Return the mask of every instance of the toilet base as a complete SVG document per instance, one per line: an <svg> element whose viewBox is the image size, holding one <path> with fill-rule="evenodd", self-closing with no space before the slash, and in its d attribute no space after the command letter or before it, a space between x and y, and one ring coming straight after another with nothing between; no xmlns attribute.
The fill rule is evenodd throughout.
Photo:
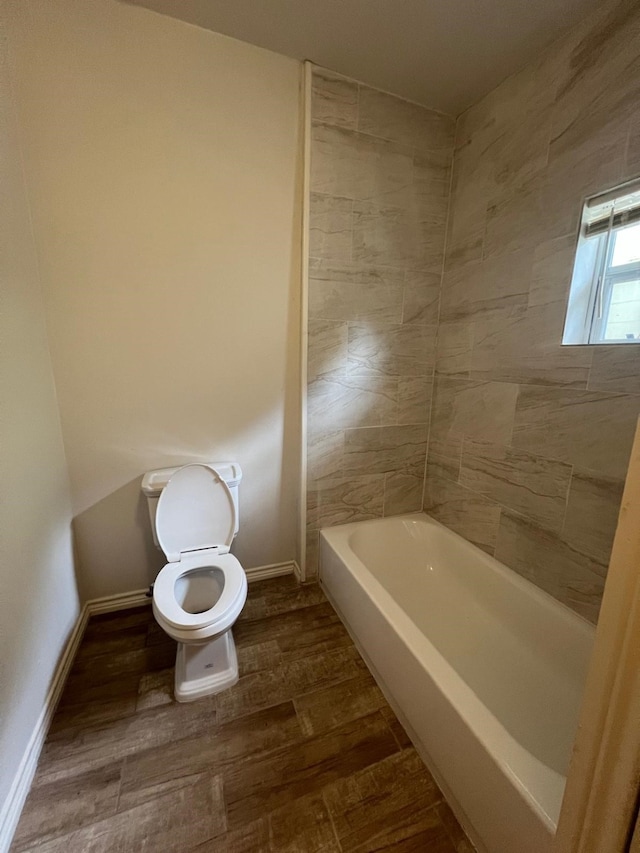
<svg viewBox="0 0 640 853"><path fill-rule="evenodd" d="M238 666L236 648L230 629L207 643L197 644L178 643L175 673L175 697L178 702L190 702L205 696L214 694L230 687L238 681Z"/></svg>

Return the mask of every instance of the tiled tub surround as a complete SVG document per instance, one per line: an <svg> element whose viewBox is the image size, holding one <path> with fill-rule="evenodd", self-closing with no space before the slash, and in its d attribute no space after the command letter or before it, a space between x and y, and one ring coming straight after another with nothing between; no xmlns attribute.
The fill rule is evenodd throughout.
<svg viewBox="0 0 640 853"><path fill-rule="evenodd" d="M311 159L308 390L308 572L315 575L319 527L421 509L435 356L439 297L448 204L454 128L454 119L317 69L313 76Z"/></svg>
<svg viewBox="0 0 640 853"><path fill-rule="evenodd" d="M425 497L425 510L592 621L597 618L636 420L640 411L640 346L561 347L561 341L582 197L640 174L640 6L629 1L602 12L461 116L457 124L451 206L441 300Z"/></svg>

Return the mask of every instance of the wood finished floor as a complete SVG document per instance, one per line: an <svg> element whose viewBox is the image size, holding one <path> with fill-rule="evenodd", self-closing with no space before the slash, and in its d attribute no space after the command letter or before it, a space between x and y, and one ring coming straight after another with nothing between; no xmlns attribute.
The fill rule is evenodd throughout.
<svg viewBox="0 0 640 853"><path fill-rule="evenodd" d="M241 677L237 685L221 694L189 704L177 704L171 696L176 645L158 628L148 607L92 618L88 627L51 728L11 850L50 853L253 853L257 851L287 851L291 853L345 853L388 850L397 853L474 853L470 845L318 585L301 587L289 576L251 584L245 608L234 629Z"/></svg>

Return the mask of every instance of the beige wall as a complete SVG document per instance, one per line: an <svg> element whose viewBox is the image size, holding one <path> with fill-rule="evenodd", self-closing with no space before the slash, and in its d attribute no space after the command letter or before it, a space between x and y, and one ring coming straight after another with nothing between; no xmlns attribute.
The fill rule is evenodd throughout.
<svg viewBox="0 0 640 853"><path fill-rule="evenodd" d="M441 304L425 508L433 515L588 618L597 617L640 400L640 347L561 347L561 338L582 197L640 174L640 8L627 0L613 12L604 10L461 116L457 124L452 202Z"/></svg>
<svg viewBox="0 0 640 853"><path fill-rule="evenodd" d="M0 409L1 413L0 480L2 487L0 517L0 835L10 827L5 823L8 792L41 712L53 672L79 611L71 547L71 501L46 333L43 306L25 188L15 111L9 81L10 64L7 49L8 31L20 10L20 4L0 0Z"/></svg>
<svg viewBox="0 0 640 853"><path fill-rule="evenodd" d="M317 69L313 77L311 159L308 388L308 574L315 573L319 527L421 509L435 351L439 297L455 122L451 118Z"/></svg>
<svg viewBox="0 0 640 853"><path fill-rule="evenodd" d="M234 551L246 568L296 558L296 508L299 464L298 339L299 243L297 197L299 162L299 65L294 61L114 0L29 0L32 19L19 48L19 95L25 139L27 176L30 186L64 437L71 478L82 595L89 598L147 586L164 561L151 543L146 506L139 493L140 476L150 468L198 460L237 460L242 465L241 528Z"/></svg>

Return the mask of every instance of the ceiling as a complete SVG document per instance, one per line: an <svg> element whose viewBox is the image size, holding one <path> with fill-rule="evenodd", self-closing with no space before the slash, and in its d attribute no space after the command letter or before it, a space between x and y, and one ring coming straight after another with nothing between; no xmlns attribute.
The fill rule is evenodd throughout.
<svg viewBox="0 0 640 853"><path fill-rule="evenodd" d="M543 48L594 9L601 0L127 0L129 2L297 59L307 59L360 81L452 115L457 115L538 54Z"/></svg>

